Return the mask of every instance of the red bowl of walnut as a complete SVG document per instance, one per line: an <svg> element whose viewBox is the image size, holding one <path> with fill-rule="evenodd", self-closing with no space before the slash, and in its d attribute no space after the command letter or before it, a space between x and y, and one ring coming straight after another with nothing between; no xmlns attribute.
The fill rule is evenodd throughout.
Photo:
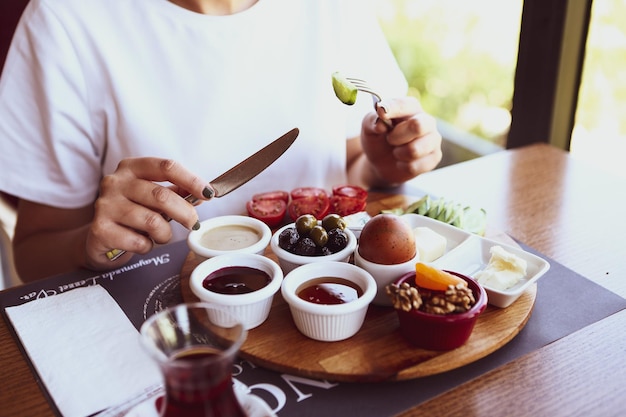
<svg viewBox="0 0 626 417"><path fill-rule="evenodd" d="M417 272L411 272L403 275L392 284L387 287L387 293L391 298L399 320L399 329L401 334L411 345L428 350L450 350L462 346L470 337L477 319L487 306L487 294L483 287L472 278L461 274L449 271L437 271L452 277L453 283L445 283L445 289L432 289L441 283L432 285L432 280L426 282L427 286L432 288L425 288L416 284L416 277L421 274L418 267Z"/></svg>

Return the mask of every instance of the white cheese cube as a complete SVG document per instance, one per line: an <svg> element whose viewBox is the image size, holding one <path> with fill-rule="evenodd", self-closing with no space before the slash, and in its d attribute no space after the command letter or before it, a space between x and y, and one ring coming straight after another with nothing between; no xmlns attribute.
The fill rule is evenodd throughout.
<svg viewBox="0 0 626 417"><path fill-rule="evenodd" d="M431 262L442 256L445 252L447 241L445 237L427 227L415 227L413 231L415 238L416 247L419 253L421 262Z"/></svg>

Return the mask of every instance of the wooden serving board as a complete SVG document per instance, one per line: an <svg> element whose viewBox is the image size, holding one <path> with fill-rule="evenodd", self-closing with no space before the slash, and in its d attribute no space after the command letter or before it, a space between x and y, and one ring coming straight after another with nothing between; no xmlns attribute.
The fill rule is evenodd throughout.
<svg viewBox="0 0 626 417"><path fill-rule="evenodd" d="M258 327L249 331L248 336L240 351L241 357L263 367L277 371L307 377L342 382L369 382L412 379L441 373L466 365L484 357L500 348L516 336L525 325L531 314L537 294L536 283L505 310L488 305L477 321L471 336L463 346L449 351L431 351L413 347L399 334L397 314L393 308L370 305L363 325L357 334L346 340L334 342L322 342L311 339L300 333L293 322L289 308L279 292L275 296L268 319ZM181 285L184 301L199 301L188 284L191 272L203 259L190 252L181 271ZM380 207L396 207L406 204L406 198L395 196L368 205L369 214L375 214ZM268 247L265 255L276 261L276 257Z"/></svg>
<svg viewBox="0 0 626 417"><path fill-rule="evenodd" d="M411 347L399 333L396 311L391 308L370 305L364 324L357 334L346 340L334 342L322 342L311 339L301 334L294 324L287 304L279 293L275 295L269 318L258 327L249 331L248 336L240 351L241 357L265 368L301 376L345 382L370 382L388 380L404 380L427 376L451 370L473 362L490 354L509 342L525 325L532 311L537 291L535 283L519 299L505 310L489 306L478 319L471 337L462 347L449 351L432 351ZM181 271L181 284L184 301L199 301L188 285L191 271L203 260L190 252Z"/></svg>

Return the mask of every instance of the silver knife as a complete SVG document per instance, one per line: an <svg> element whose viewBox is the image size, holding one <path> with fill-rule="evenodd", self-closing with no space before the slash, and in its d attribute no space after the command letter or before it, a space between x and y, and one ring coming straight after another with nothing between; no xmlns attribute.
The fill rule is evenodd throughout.
<svg viewBox="0 0 626 417"><path fill-rule="evenodd" d="M238 188L262 172L281 156L292 144L299 135L299 128L294 128L233 167L210 182L211 187L215 190L214 197L222 197ZM124 254L126 251L118 249L112 249L106 253L109 260L114 261ZM190 204L194 204L198 199L191 195L184 197ZM166 216L163 216L169 221L172 220Z"/></svg>

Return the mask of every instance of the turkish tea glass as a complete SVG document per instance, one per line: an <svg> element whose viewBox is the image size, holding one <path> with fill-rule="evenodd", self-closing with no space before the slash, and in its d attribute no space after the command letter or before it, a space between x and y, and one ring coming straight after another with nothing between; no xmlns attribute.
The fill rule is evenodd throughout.
<svg viewBox="0 0 626 417"><path fill-rule="evenodd" d="M235 358L247 334L242 324L231 314L219 307L208 303L187 303L163 310L150 317L141 327L140 331L142 344L151 356L158 364L163 374L166 395L156 402L160 415L166 417L191 417L246 416L233 390L232 371Z"/></svg>

